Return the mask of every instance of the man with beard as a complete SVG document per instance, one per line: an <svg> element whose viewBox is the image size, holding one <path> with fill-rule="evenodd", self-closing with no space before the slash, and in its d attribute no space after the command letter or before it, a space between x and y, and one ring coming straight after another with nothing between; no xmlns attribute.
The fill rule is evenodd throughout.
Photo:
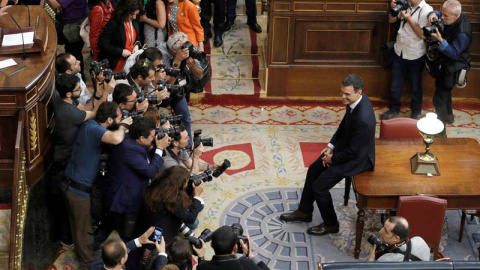
<svg viewBox="0 0 480 270"><path fill-rule="evenodd" d="M66 212L63 199L61 196L60 185L64 177L64 171L71 154L74 139L78 129L82 123L94 117L101 103L105 102L109 93L113 92L114 81L106 85L107 93L99 100L94 102L94 106L92 111L84 111L82 106L79 106L78 98L80 97L81 89L80 78L72 74L65 73L56 77L56 92L52 103L54 108L56 123L54 138L55 147L53 163L49 171L49 177L47 177L48 208L52 217L51 222L51 234L53 242L59 241L68 246L72 244Z"/></svg>
<svg viewBox="0 0 480 270"><path fill-rule="evenodd" d="M91 214L91 205L90 198L92 191L92 187L97 177L100 166L100 159L103 143L117 145L123 141L125 135L125 131L132 122L132 117L121 120L122 116L121 112L117 104L112 102L104 102L99 107L95 119L90 119L83 123L77 132L70 159L65 170L66 181L62 190L67 203L67 207L71 230L76 250L79 260L80 268L87 268L90 263L94 260L93 245L93 232Z"/></svg>
<svg viewBox="0 0 480 270"><path fill-rule="evenodd" d="M339 232L339 225L329 190L344 178L350 176L355 175L364 171L373 170L375 162L375 132L376 120L371 101L363 92L363 80L358 74L352 74L343 79L340 92L343 104L346 105L346 113L339 126L326 148L315 162L309 166L298 210L280 215L280 219L284 221L292 221L311 222L314 208L313 202L317 203L323 221L320 225L309 228L306 233L313 235L322 235Z"/></svg>

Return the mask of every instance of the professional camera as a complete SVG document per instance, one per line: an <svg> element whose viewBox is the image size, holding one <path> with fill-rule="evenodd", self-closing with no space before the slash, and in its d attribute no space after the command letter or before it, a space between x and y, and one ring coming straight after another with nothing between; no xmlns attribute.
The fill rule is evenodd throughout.
<svg viewBox="0 0 480 270"><path fill-rule="evenodd" d="M430 37L432 33L436 33L437 28L439 32L443 32L444 28L444 22L441 20L433 20L430 26L427 26L423 27L423 35L426 37Z"/></svg>
<svg viewBox="0 0 480 270"><path fill-rule="evenodd" d="M375 245L376 245L376 252L383 252L387 250L388 246L388 245L382 242L378 236L372 234L372 235L369 236L367 240L372 246Z"/></svg>
<svg viewBox="0 0 480 270"><path fill-rule="evenodd" d="M103 75L105 79L105 82L108 84L111 80L113 78L116 80L122 79L126 79L127 78L127 74L123 71L116 72L112 72L112 70L110 69L106 69L103 71Z"/></svg>
<svg viewBox="0 0 480 270"><path fill-rule="evenodd" d="M209 137L210 138L203 138L202 140L201 136L202 130L200 129L194 131L194 135L193 140L194 144L194 148L197 148L202 142L203 146L207 146L212 147L213 145L213 138Z"/></svg>
<svg viewBox="0 0 480 270"><path fill-rule="evenodd" d="M155 131L158 139L162 139L165 135L169 135L167 136L172 137L179 135L180 133L180 127L178 126L172 126L171 128L167 129L163 129L160 127L156 127Z"/></svg>
<svg viewBox="0 0 480 270"><path fill-rule="evenodd" d="M409 7L409 5L406 0L396 0L395 2L396 6L390 9L390 15L393 17L397 17L400 11L403 11L408 9Z"/></svg>
<svg viewBox="0 0 480 270"><path fill-rule="evenodd" d="M232 230L234 234L237 238L237 253L243 253L242 245L240 244L240 240L244 240L243 241L248 247L249 243L248 238L247 238L244 236L243 235L244 231L242 225L238 223L235 223L231 225Z"/></svg>
<svg viewBox="0 0 480 270"><path fill-rule="evenodd" d="M161 116L160 121L160 125L163 126L167 121L170 122L171 125L178 125L181 123L181 119L182 115L175 115L169 116L163 113L161 113L160 116Z"/></svg>
<svg viewBox="0 0 480 270"><path fill-rule="evenodd" d="M127 110L122 110L122 119L125 119L129 117L135 118L139 117L143 117L144 110L140 110L132 112L131 112Z"/></svg>
<svg viewBox="0 0 480 270"><path fill-rule="evenodd" d="M212 176L216 178L220 176L224 171L230 167L231 167L231 164L229 160L228 159L224 159L224 161L221 166L218 167L212 174Z"/></svg>
<svg viewBox="0 0 480 270"><path fill-rule="evenodd" d="M168 68L164 65L162 64L158 66L159 69L163 69L165 71L166 75L173 77L177 77L179 76L181 71L179 70L181 69L169 68Z"/></svg>
<svg viewBox="0 0 480 270"><path fill-rule="evenodd" d="M92 61L90 65L90 72L92 72L96 75L99 75L100 72L106 69L107 69L109 63L108 59L103 59L105 60L97 61Z"/></svg>
<svg viewBox="0 0 480 270"><path fill-rule="evenodd" d="M202 182L207 182L212 181L212 171L208 169L203 172L199 174L195 175L194 174L190 175L188 183L187 188L191 188L191 183L194 183L195 186L199 186Z"/></svg>
<svg viewBox="0 0 480 270"><path fill-rule="evenodd" d="M146 94L145 92L141 91L140 90L137 94L137 101L138 103L142 103L145 99L147 99L149 104L154 105L155 105L159 103L157 96L158 95L152 94Z"/></svg>
<svg viewBox="0 0 480 270"><path fill-rule="evenodd" d="M180 85L174 84L167 84L166 81L161 79L157 81L157 89L159 90L163 90L161 89L166 88L169 93L170 91L171 97L174 97L183 98L184 94L183 86L182 88Z"/></svg>
<svg viewBox="0 0 480 270"><path fill-rule="evenodd" d="M197 238L193 236L188 236L187 238L190 243L198 249L202 248L202 244L200 240L202 240L206 243L210 241L211 241L212 236L213 232L209 229L208 228L204 229L198 238Z"/></svg>
<svg viewBox="0 0 480 270"><path fill-rule="evenodd" d="M181 46L181 49L183 49L187 48L189 51L189 56L197 60L201 61L206 58L206 53L204 52L200 52L195 50L193 45L191 42L187 41ZM403 1L405 0L401 0Z"/></svg>

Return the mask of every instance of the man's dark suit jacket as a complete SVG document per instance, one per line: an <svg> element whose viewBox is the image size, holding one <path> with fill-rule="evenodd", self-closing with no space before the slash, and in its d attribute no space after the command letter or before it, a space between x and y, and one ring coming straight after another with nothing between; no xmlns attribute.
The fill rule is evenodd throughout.
<svg viewBox="0 0 480 270"><path fill-rule="evenodd" d="M157 269L161 267L160 266L168 264L168 258L162 255L157 257L152 265L151 270L159 270ZM98 260L91 263L89 267L89 270L105 270L104 264L102 260ZM127 251L130 252L135 250L139 248L135 244L134 240L132 240L126 243Z"/></svg>
<svg viewBox="0 0 480 270"><path fill-rule="evenodd" d="M149 179L153 179L163 164L163 158L156 154L152 154L146 147L139 144L127 133L122 143L112 148L109 155L108 166L108 173L103 193L106 205L110 211L118 213L139 213L143 200L143 195L149 183Z"/></svg>
<svg viewBox="0 0 480 270"><path fill-rule="evenodd" d="M354 175L364 171L373 170L375 163L375 134L376 120L372 104L366 95L362 93L362 99L353 110L349 116L345 115L341 122L339 127L333 136L330 142L335 147L333 153L331 171L335 174L341 177L345 177Z"/></svg>
<svg viewBox="0 0 480 270"><path fill-rule="evenodd" d="M109 63L109 67L113 70L116 66L118 62L122 57L122 53L125 46L126 41L125 24L116 20L115 18L112 18L105 26L101 33L98 41L98 45L100 49L99 60L108 59ZM133 19L132 24L136 31L136 41L140 41L140 27L137 21Z"/></svg>
<svg viewBox="0 0 480 270"><path fill-rule="evenodd" d="M211 261L202 261L198 264L197 269L200 270L227 270L225 269L232 270L269 270L269 267L262 261L256 264L251 260L245 257L239 258L232 254L233 255L214 255Z"/></svg>

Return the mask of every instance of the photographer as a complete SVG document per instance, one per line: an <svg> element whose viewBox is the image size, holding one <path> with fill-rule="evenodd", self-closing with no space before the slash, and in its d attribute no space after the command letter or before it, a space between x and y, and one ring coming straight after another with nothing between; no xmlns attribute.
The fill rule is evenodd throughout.
<svg viewBox="0 0 480 270"><path fill-rule="evenodd" d="M200 249L193 247L197 253L200 261L197 267L198 270L214 270L218 269L221 270L225 269L234 270L241 269L246 270L269 269L265 263L253 255L250 244L247 244L235 234L232 226L222 226L213 232L211 246L214 250L215 254L210 261L201 260L204 258L206 246L202 240L202 248ZM236 252L241 253L238 249L238 243L239 241L242 248L242 252L246 255L239 258L237 257ZM248 236L244 235L248 243L252 243Z"/></svg>
<svg viewBox="0 0 480 270"><path fill-rule="evenodd" d="M151 227L139 237L126 243L123 242L122 239L115 238L107 241L102 249L102 260L96 261L91 264L89 268L91 270L103 270L107 269L116 270L124 269L124 266L129 257L129 253L134 251L146 244L155 244L158 254L153 263L152 264L151 270L157 270L159 267L168 263L167 256L165 252L165 242L163 238L161 242L153 242L148 238L154 233L155 227Z"/></svg>
<svg viewBox="0 0 480 270"><path fill-rule="evenodd" d="M372 246L370 252L369 261L390 262L413 261L429 261L430 257L430 248L422 238L417 236L410 239L408 238L409 232L409 226L407 221L405 218L397 216L392 216L385 222L384 226L380 231L380 239L371 240L372 236L368 239ZM372 244L372 241L378 244Z"/></svg>
<svg viewBox="0 0 480 270"><path fill-rule="evenodd" d="M427 25L427 14L434 9L423 0L392 0L390 5L391 9L389 13L389 22L392 23L399 21L400 24L394 47L395 54L391 68L390 107L388 111L381 116L382 120L398 117L401 106L401 99L402 89L406 75L410 82L411 104L411 112L410 117L418 120L421 116L423 98L422 83L422 73L424 65L425 46L422 28Z"/></svg>
<svg viewBox="0 0 480 270"><path fill-rule="evenodd" d="M155 133L155 125L150 119L142 117L136 117L130 126L123 142L111 148L108 161L108 172L105 181L107 183L103 191L105 204L110 213L110 218L113 219L114 228L119 234L122 239L126 241L132 239L137 219L142 203L142 197L149 184L149 181L154 178L163 164L162 156L164 149L170 144L170 139L167 135L162 138L158 138ZM104 236L106 240L111 231L107 231ZM102 241L99 239L96 235L96 241Z"/></svg>
<svg viewBox="0 0 480 270"><path fill-rule="evenodd" d="M451 104L451 91L455 85L460 86L465 83L460 77L464 69L464 76L470 67L470 48L472 29L470 22L466 16L461 10L461 5L459 1L455 0L448 0L443 5L442 12L436 11L429 14L428 19L430 23L437 21L441 18L444 23L444 32L442 33L437 29L431 36L440 43L436 49L438 52L437 58L432 62L428 62L430 74L435 78L435 92L433 97L433 101L438 118L444 123L445 128L440 135L446 136L446 124L448 113L448 105Z"/></svg>
<svg viewBox="0 0 480 270"><path fill-rule="evenodd" d="M117 103L122 112L125 110L129 112L141 111L145 112L148 108L148 100L146 99L141 102L142 103L137 102L137 94L131 86L126 84L117 84L114 89L113 94L113 101Z"/></svg>
<svg viewBox="0 0 480 270"><path fill-rule="evenodd" d="M209 169L213 171L219 166L215 164L209 164L203 161L200 161L200 157L203 152L203 144L200 143L197 147L192 150L193 158L189 154L190 152L186 150L189 144L190 139L184 125L182 124L178 127L180 127L180 133L173 136L170 144L167 148L166 154L164 157L164 164L161 169L161 171L165 170L173 166L179 165L190 170L192 173L197 174L201 171Z"/></svg>

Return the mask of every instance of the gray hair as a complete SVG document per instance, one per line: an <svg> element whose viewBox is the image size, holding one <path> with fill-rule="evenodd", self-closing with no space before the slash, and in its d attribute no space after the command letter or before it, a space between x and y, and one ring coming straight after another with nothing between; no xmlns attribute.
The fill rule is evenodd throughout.
<svg viewBox="0 0 480 270"><path fill-rule="evenodd" d="M181 32L175 32L168 38L167 45L170 50L176 50L180 49L179 41L180 41L185 38L186 39L188 39L188 37L185 33Z"/></svg>
<svg viewBox="0 0 480 270"><path fill-rule="evenodd" d="M457 0L447 0L443 5L443 9L446 9L444 8L449 7L453 15L460 15L462 11L461 8L461 3Z"/></svg>

